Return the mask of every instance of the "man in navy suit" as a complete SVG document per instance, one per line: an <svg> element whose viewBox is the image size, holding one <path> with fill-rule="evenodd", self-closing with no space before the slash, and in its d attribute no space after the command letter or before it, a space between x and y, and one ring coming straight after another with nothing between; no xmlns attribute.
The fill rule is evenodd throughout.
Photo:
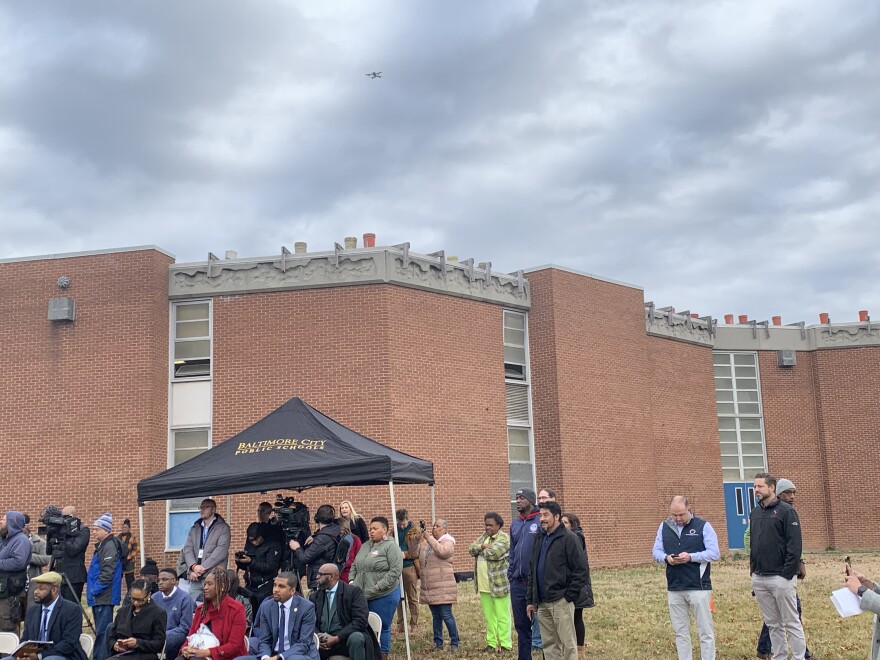
<svg viewBox="0 0 880 660"><path fill-rule="evenodd" d="M274 580L272 596L273 600L265 603L260 609L258 627L260 631L258 651L256 656L243 656L241 660L321 660L314 639L316 617L314 604L296 594L297 576L292 572L281 572Z"/></svg>
<svg viewBox="0 0 880 660"><path fill-rule="evenodd" d="M53 571L39 575L30 581L35 585L33 598L35 603L26 611L23 640L40 640L53 642L52 646L42 653L42 660L88 660L80 644L79 638L82 633L82 613L80 607L74 603L59 597L62 577L59 573ZM35 653L24 657L28 660L39 660Z"/></svg>

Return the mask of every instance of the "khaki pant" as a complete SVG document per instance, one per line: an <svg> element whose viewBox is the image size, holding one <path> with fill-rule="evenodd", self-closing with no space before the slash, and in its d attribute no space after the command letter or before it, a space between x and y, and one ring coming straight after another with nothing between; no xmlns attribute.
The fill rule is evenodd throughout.
<svg viewBox="0 0 880 660"><path fill-rule="evenodd" d="M804 660L806 651L806 640L797 610L796 577L788 580L781 576L766 576L752 575L752 586L763 619L768 628L772 646L773 660L786 660L790 646L793 660Z"/></svg>
<svg viewBox="0 0 880 660"><path fill-rule="evenodd" d="M418 579L415 566L405 566L402 573L404 592L409 612L409 628L417 626L419 613ZM399 628L403 629L403 621L402 617L403 607L403 601L397 606L397 624Z"/></svg>
<svg viewBox="0 0 880 660"><path fill-rule="evenodd" d="M574 604L562 598L556 601L540 603L538 607L538 622L543 644L543 654L545 660L578 660L578 650L574 625Z"/></svg>
<svg viewBox="0 0 880 660"><path fill-rule="evenodd" d="M670 619L675 636L676 647L679 660L692 660L693 655L690 628L690 613L693 612L700 642L701 654L701 660L715 660L716 654L713 620L710 604L712 592L708 590L689 590L685 591L667 591Z"/></svg>

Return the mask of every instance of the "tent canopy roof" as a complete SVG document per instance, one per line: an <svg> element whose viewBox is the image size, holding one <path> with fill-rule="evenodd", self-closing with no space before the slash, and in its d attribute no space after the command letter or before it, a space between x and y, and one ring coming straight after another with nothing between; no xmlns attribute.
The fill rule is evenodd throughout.
<svg viewBox="0 0 880 660"><path fill-rule="evenodd" d="M388 484L393 478L394 484L432 484L434 479L432 463L389 448L338 423L295 396L259 421L236 435L186 462L140 481L137 486L139 503L156 500L267 491L279 489L300 489L318 486Z"/></svg>

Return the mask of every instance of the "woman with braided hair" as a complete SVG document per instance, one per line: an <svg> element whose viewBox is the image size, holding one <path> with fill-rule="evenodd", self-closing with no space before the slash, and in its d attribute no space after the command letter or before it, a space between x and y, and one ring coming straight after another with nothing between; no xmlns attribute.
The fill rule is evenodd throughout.
<svg viewBox="0 0 880 660"><path fill-rule="evenodd" d="M197 649L189 646L188 641L181 649L180 656L188 660L192 658L210 658L214 660L231 660L237 657L247 655L248 650L245 643L246 619L244 606L229 595L231 580L225 568L216 567L209 571L204 580L203 589L204 602L196 608L188 635L194 634L202 624L206 624L219 641L219 646L209 649Z"/></svg>

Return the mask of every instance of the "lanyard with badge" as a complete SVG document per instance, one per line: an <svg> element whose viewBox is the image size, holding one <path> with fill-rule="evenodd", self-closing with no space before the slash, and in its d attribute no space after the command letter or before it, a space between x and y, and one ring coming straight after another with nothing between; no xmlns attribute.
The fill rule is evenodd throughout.
<svg viewBox="0 0 880 660"><path fill-rule="evenodd" d="M210 525L206 526L202 522L202 528L200 538L200 544L197 559L198 559L197 563L200 564L204 556L204 547L206 543L209 531L213 526L216 522L216 518Z"/></svg>

